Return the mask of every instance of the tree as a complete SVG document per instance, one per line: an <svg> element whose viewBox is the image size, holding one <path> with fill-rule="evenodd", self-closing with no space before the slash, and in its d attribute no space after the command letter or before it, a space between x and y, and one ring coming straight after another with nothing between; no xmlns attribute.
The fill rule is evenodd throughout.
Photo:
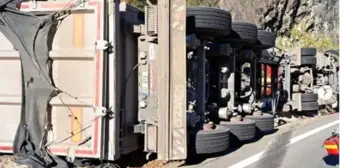
<svg viewBox="0 0 340 168"><path fill-rule="evenodd" d="M277 46L281 48L287 49L297 47L295 46L305 47L309 47L316 48L318 51L323 52L330 49L338 50L339 48L339 44L335 43L330 36L328 36L324 34L311 33L307 31L306 26L305 24L301 23L296 25L295 25L291 31L289 36L278 37L277 40Z"/></svg>

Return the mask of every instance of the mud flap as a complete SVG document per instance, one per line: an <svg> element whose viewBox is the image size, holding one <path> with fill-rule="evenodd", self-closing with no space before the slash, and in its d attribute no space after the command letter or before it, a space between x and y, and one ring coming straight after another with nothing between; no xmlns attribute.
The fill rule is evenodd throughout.
<svg viewBox="0 0 340 168"><path fill-rule="evenodd" d="M50 33L55 22L52 15L36 16L26 13L18 11L15 7L19 1L0 0L0 30L19 52L21 62L22 74L22 105L21 120L17 130L13 146L14 152L18 159L15 161L20 164L25 164L35 168L54 167L68 167L67 163L60 159L49 155L47 151L46 142L47 132L50 128L47 120L50 107L49 103L51 98L58 94L51 76L52 61L49 55L50 45L51 41L48 37L53 37Z"/></svg>

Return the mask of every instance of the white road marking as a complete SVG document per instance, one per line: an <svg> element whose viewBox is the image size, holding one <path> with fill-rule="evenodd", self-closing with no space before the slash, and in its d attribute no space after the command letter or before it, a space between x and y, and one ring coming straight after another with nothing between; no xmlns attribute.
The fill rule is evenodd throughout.
<svg viewBox="0 0 340 168"><path fill-rule="evenodd" d="M289 140L289 141L290 142L285 145L286 147L297 142L310 136L323 130L333 126L340 123L340 121L338 120L332 122L317 128L300 135L297 136ZM267 149L252 156L233 165L228 167L229 168L243 168L252 164L260 160L262 155L266 152L272 149Z"/></svg>

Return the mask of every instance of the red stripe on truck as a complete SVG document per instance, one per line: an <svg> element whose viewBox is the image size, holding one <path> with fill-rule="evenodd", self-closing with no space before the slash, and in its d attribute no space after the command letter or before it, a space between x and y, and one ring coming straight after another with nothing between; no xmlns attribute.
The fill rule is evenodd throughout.
<svg viewBox="0 0 340 168"><path fill-rule="evenodd" d="M100 51L96 51L96 70L95 95L95 105L98 106L100 105L99 99L100 87L100 68L101 70L100 61ZM97 40L101 40L101 23L102 25L101 18L101 6L99 2L93 1L94 2L89 2L89 5L97 6ZM94 126L94 151L93 149L94 153L95 156L98 152L98 145L99 141L98 134L99 125L99 121L98 117L95 121Z"/></svg>
<svg viewBox="0 0 340 168"><path fill-rule="evenodd" d="M0 151L13 151L13 150L12 146L0 146Z"/></svg>
<svg viewBox="0 0 340 168"><path fill-rule="evenodd" d="M92 155L94 154L93 151L89 150L79 150L79 149L74 152L77 154L88 155ZM67 153L67 149L59 148L52 148L48 150L51 152L54 153Z"/></svg>

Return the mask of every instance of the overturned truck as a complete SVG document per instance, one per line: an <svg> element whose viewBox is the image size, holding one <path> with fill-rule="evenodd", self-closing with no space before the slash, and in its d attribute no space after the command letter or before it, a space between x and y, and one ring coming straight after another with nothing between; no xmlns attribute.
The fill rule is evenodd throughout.
<svg viewBox="0 0 340 168"><path fill-rule="evenodd" d="M329 50L324 53L318 53L316 48L296 48L282 54L281 69L278 75L282 82L282 93L280 97L282 104L280 112L286 113L297 112L304 115L311 115L313 116L325 113L333 113L337 111L339 99L338 88L338 74L339 70L338 61L338 51L333 50Z"/></svg>
<svg viewBox="0 0 340 168"><path fill-rule="evenodd" d="M159 0L157 5L149 3L145 10L145 14L125 3L93 0L70 3L54 1L50 2L35 1L18 5L18 1L2 0L0 4L0 29L1 33L0 60L0 109L7 112L0 125L5 128L0 136L0 152L13 153L18 156L17 162L35 167L69 167L68 163L80 158L89 158L110 161L118 160L122 156L143 147L145 152L157 154L159 160L185 160L189 154L206 154L224 151L235 141L246 141L254 139L256 135L271 132L274 128L274 116L262 112L263 101L267 99L261 95L261 74L258 69L264 64L272 64L276 66L278 61L267 61L262 55L263 50L275 47L275 34L262 30L258 30L256 25L243 22L232 21L231 14L225 10L208 7L187 7L184 0L169 1ZM272 88L277 88L277 83L271 82Z"/></svg>

